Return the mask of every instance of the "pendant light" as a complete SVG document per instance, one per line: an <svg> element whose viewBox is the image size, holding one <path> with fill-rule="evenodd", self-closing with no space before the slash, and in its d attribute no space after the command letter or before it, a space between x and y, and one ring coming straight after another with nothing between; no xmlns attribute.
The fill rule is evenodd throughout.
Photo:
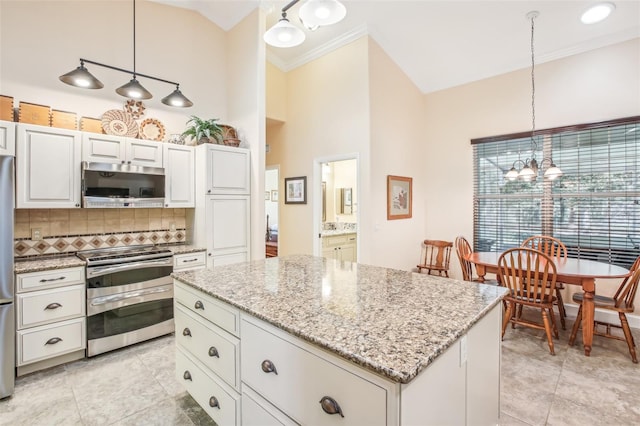
<svg viewBox="0 0 640 426"><path fill-rule="evenodd" d="M265 42L272 46L285 48L290 47L294 47L303 43L306 37L304 33L301 29L290 23L290 22L287 18L287 13L283 9L282 14L282 18L264 34L264 38Z"/></svg>
<svg viewBox="0 0 640 426"><path fill-rule="evenodd" d="M535 139L535 67L534 44L534 36L535 20L539 15L539 11L531 11L526 15L531 24L531 40L530 44L531 52L531 95L532 127L530 140L531 142L531 157L523 161L519 159L514 162L511 168L504 176L506 180L511 181L519 180L527 182L532 182L536 180L539 169L546 161L550 164L543 175L546 180L554 180L563 175L563 172L553 162L552 158L543 158L539 164L535 157L535 153L538 149L538 145ZM523 168L519 170L515 167L521 163Z"/></svg>
<svg viewBox="0 0 640 426"><path fill-rule="evenodd" d="M336 0L308 0L300 7L299 14L300 19L307 25L313 27L331 25L341 21L346 15L346 9L343 4Z"/></svg>
<svg viewBox="0 0 640 426"><path fill-rule="evenodd" d="M179 88L179 83L136 72L136 9L135 0L133 0L133 71L128 70L82 58L80 58L80 66L74 70L60 76L59 79L63 82L69 85L81 88L95 89L104 88L103 84L86 69L85 63L91 64L132 75L131 81L117 88L116 93L130 99L152 99L152 94L144 88L137 78L142 77L173 85L176 87L174 91L160 101L164 104L173 107L190 107L194 104L187 97L183 95Z"/></svg>

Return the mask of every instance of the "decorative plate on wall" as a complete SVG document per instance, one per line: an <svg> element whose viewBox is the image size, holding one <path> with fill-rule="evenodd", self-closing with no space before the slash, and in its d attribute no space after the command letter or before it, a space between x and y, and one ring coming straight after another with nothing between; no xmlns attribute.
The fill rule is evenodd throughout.
<svg viewBox="0 0 640 426"><path fill-rule="evenodd" d="M163 141L165 134L165 129L162 123L158 119L147 118L141 122L140 127L140 136L144 139L158 141Z"/></svg>
<svg viewBox="0 0 640 426"><path fill-rule="evenodd" d="M139 119L145 115L145 107L141 100L128 99L125 104L124 110L133 116L134 119Z"/></svg>
<svg viewBox="0 0 640 426"><path fill-rule="evenodd" d="M102 126L106 134L119 136L136 137L138 134L138 125L131 114L121 110L109 110L102 115Z"/></svg>

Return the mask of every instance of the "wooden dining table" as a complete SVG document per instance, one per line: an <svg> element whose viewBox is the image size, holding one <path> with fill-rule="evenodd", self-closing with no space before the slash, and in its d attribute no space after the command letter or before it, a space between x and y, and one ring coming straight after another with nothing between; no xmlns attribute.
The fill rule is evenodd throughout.
<svg viewBox="0 0 640 426"><path fill-rule="evenodd" d="M563 283L581 286L584 293L583 306L583 321L582 325L584 349L586 357L590 355L593 340L595 305L594 307L595 279L609 279L624 278L630 274L629 269L606 263L582 259L566 258L560 258L555 261L556 267L556 280ZM475 264L478 276L478 281L482 282L486 273L498 274L498 260L501 254L500 252L473 252L464 257L469 261Z"/></svg>

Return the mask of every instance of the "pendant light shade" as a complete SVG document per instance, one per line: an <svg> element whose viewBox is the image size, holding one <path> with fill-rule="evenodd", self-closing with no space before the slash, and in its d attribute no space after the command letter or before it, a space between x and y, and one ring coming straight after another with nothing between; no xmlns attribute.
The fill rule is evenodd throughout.
<svg viewBox="0 0 640 426"><path fill-rule="evenodd" d="M176 86L176 89L169 95L163 98L161 102L166 105L176 107L189 107L193 105L193 104L189 99L185 97L179 89L179 86Z"/></svg>
<svg viewBox="0 0 640 426"><path fill-rule="evenodd" d="M553 163L551 163L549 168L545 171L544 176L545 178L550 180L554 180L563 175L563 173L560 168L559 168Z"/></svg>
<svg viewBox="0 0 640 426"><path fill-rule="evenodd" d="M290 23L286 17L286 13L283 13L280 20L264 34L264 38L265 42L272 46L285 48L290 47L294 47L303 43L306 37L303 31L299 28Z"/></svg>
<svg viewBox="0 0 640 426"><path fill-rule="evenodd" d="M81 62L81 65L74 70L67 73L59 77L60 81L61 81L72 86L90 89L99 89L104 87L103 83L93 76L84 66L84 62Z"/></svg>
<svg viewBox="0 0 640 426"><path fill-rule="evenodd" d="M152 99L152 94L143 87L134 76L129 82L122 86L116 89L116 93L120 94L122 96L132 99Z"/></svg>
<svg viewBox="0 0 640 426"><path fill-rule="evenodd" d="M343 19L346 15L346 9L343 4L336 0L307 0L300 8L299 13L300 19L308 26L322 26L335 24Z"/></svg>

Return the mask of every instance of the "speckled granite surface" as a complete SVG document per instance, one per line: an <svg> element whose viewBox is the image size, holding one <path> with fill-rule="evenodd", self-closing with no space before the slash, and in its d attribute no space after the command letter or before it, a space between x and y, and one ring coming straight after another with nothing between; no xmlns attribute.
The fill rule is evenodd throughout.
<svg viewBox="0 0 640 426"><path fill-rule="evenodd" d="M202 247L191 245L176 245L174 246L168 246L168 247L173 253L174 254L181 254L199 252L206 251L206 249Z"/></svg>
<svg viewBox="0 0 640 426"><path fill-rule="evenodd" d="M86 265L84 261L74 255L66 255L68 256L44 257L35 257L22 260L16 260L14 263L14 271L17 273L25 273L67 268L80 266L84 267Z"/></svg>
<svg viewBox="0 0 640 426"><path fill-rule="evenodd" d="M403 271L337 261L314 256L287 256L202 270L173 273L175 278L221 300L229 303L294 335L328 350L346 359L399 383L408 383L498 303L506 290L499 287L459 281Z"/></svg>
<svg viewBox="0 0 640 426"><path fill-rule="evenodd" d="M339 230L325 230L321 231L321 235L322 237L329 236L342 235L353 234L357 234L355 233L357 232L352 229L343 229Z"/></svg>

